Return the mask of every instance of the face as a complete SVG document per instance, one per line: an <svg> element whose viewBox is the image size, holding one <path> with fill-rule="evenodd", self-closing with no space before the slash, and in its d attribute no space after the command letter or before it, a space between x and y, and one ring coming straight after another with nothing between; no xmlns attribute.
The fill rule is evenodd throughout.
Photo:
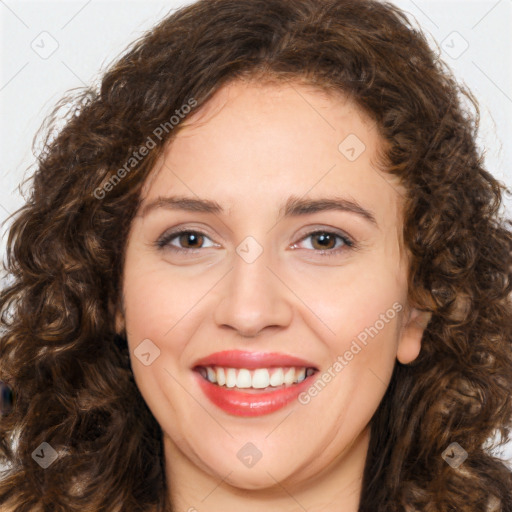
<svg viewBox="0 0 512 512"><path fill-rule="evenodd" d="M318 474L332 471L351 456L364 461L368 439L368 425L385 392L396 360L406 364L418 356L423 329L421 313L407 304L407 260L401 249L401 202L406 190L377 167L376 159L381 140L375 126L353 103L303 85L257 84L237 81L223 87L204 108L189 115L145 185L142 204L130 228L123 278L123 311L117 315L118 329L126 329L134 375L140 391L163 430L167 455L185 466L248 490L275 485L275 480L299 483Z"/></svg>

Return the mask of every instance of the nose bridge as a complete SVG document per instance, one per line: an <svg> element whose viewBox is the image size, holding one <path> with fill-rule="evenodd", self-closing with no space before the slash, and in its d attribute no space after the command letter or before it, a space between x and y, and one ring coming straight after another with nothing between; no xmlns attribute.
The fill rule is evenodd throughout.
<svg viewBox="0 0 512 512"><path fill-rule="evenodd" d="M286 290L269 268L273 257L270 250L266 249L251 237L247 237L236 249L233 259L233 268L226 278L225 287L222 298L215 311L215 319L218 325L226 325L232 327L244 336L253 336L268 326L284 326L291 320L291 309L286 296Z"/></svg>

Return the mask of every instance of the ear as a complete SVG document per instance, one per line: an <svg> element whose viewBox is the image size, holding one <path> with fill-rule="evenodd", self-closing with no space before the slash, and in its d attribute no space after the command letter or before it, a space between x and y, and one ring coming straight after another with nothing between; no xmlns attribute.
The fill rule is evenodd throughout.
<svg viewBox="0 0 512 512"><path fill-rule="evenodd" d="M116 311L115 324L115 328L116 334L120 334L123 332L124 328L124 319L119 311L117 313Z"/></svg>
<svg viewBox="0 0 512 512"><path fill-rule="evenodd" d="M405 315L397 351L397 358L401 364L408 364L417 358L421 349L421 342L424 331L430 320L432 313L412 308Z"/></svg>
<svg viewBox="0 0 512 512"><path fill-rule="evenodd" d="M121 335L125 332L125 320L123 311L118 307L116 307L115 312L115 328L116 334Z"/></svg>

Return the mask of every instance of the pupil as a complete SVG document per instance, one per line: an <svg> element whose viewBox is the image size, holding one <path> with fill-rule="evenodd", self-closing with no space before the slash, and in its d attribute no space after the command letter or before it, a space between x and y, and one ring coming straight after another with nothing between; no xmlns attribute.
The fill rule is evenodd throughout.
<svg viewBox="0 0 512 512"><path fill-rule="evenodd" d="M182 239L184 238L186 242L184 245L188 245L187 244L194 246L194 241L197 245L198 238L196 234L192 233L184 233L186 234L182 235ZM191 242L191 244L188 243Z"/></svg>
<svg viewBox="0 0 512 512"><path fill-rule="evenodd" d="M330 242L332 242L331 236L328 234L318 234L317 237L320 245L324 247L323 248L330 246Z"/></svg>

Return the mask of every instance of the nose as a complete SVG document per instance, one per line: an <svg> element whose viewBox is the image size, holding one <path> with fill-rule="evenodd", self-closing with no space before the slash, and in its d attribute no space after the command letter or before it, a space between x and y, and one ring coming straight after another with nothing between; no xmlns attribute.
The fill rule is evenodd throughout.
<svg viewBox="0 0 512 512"><path fill-rule="evenodd" d="M274 329L285 328L291 321L293 314L291 299L292 293L269 266L269 259L264 251L260 257L250 263L237 255L234 258L233 269L227 275L223 281L222 297L215 310L214 319L218 327L234 329L240 336L250 338L255 337L266 329Z"/></svg>

